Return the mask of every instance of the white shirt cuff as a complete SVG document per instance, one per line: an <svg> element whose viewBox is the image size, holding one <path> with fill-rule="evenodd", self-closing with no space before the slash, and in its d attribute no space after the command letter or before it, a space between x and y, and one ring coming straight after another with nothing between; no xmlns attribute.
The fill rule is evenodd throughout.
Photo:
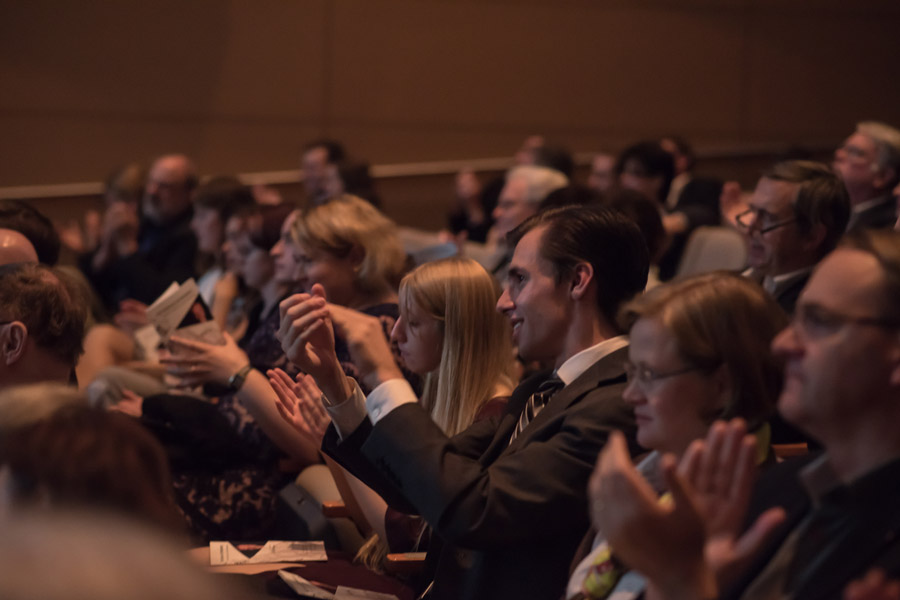
<svg viewBox="0 0 900 600"><path fill-rule="evenodd" d="M375 424L396 408L404 404L418 402L418 398L406 379L390 379L375 388L366 399L365 403L370 419Z"/></svg>
<svg viewBox="0 0 900 600"><path fill-rule="evenodd" d="M367 417L366 412L366 403L364 395L355 380L351 380L353 389L349 398L341 404L324 406L331 417L341 440L345 437L353 432L362 422Z"/></svg>

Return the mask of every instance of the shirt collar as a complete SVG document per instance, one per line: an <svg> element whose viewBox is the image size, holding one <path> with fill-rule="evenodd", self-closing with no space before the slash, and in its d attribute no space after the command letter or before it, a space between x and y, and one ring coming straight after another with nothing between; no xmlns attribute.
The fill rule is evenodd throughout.
<svg viewBox="0 0 900 600"><path fill-rule="evenodd" d="M567 386L582 374L590 367L601 359L628 345L628 340L626 336L621 335L606 340L583 350L570 357L557 369L556 374Z"/></svg>

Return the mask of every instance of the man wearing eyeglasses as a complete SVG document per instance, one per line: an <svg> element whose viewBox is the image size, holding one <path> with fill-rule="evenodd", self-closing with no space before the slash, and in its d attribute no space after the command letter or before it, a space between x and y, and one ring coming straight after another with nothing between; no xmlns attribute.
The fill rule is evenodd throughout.
<svg viewBox="0 0 900 600"><path fill-rule="evenodd" d="M762 175L746 210L737 216L737 223L747 237L749 269L744 274L762 284L786 312L793 313L794 305L814 266L829 252L833 250L846 228L850 211L850 202L845 187L837 175L824 164L808 161L785 161L776 164Z"/></svg>
<svg viewBox="0 0 900 600"><path fill-rule="evenodd" d="M852 206L852 213L849 229L870 228L891 228L896 220L896 210L891 191L900 181L900 131L888 125L878 122L861 122L854 133L835 151L833 165L847 187Z"/></svg>

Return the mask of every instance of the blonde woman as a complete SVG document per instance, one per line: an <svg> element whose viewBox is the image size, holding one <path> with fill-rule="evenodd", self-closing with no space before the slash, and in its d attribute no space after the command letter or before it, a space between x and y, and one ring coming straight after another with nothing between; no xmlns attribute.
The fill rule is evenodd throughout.
<svg viewBox="0 0 900 600"><path fill-rule="evenodd" d="M407 369L426 378L421 401L444 432L452 436L478 420L501 414L513 387L511 338L507 321L494 309L499 292L491 275L472 259L453 258L424 264L407 275L399 285L400 314L391 336ZM330 421L319 400L320 393L311 377L300 377L295 383L282 371L270 372L270 380L278 395L281 415L300 432L321 439ZM368 528L390 543L392 552L409 550L411 533L418 533L422 525L412 523L389 510L384 501L362 483L341 470L335 475L338 481L346 479L353 497L344 499L349 506L355 502L363 514ZM330 312L339 332L372 325L368 316L330 305ZM362 551L367 557L379 551L368 552Z"/></svg>

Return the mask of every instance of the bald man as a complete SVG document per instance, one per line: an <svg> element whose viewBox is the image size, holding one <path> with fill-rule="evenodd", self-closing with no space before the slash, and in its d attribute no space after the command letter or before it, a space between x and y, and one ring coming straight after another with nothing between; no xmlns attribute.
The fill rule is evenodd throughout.
<svg viewBox="0 0 900 600"><path fill-rule="evenodd" d="M109 311L116 312L120 301L131 298L150 304L174 281L181 282L194 275L196 239L189 226L192 217L191 194L197 183L196 169L188 157L177 153L158 157L150 167L142 205L143 215L138 215L134 207L124 202L113 202L107 209L100 246L96 252L80 261L80 265Z"/></svg>
<svg viewBox="0 0 900 600"><path fill-rule="evenodd" d="M10 229L0 228L0 265L24 262L38 262L36 250L29 240L20 232Z"/></svg>

